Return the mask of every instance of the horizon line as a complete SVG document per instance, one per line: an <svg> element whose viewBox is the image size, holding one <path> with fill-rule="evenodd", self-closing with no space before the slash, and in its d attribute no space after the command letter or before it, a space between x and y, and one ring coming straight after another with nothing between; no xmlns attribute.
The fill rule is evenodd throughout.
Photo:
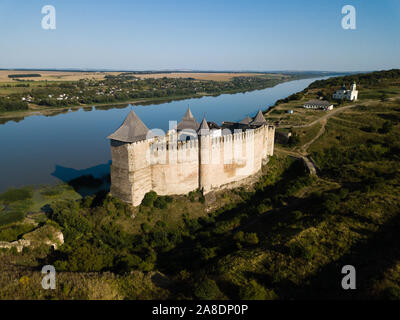
<svg viewBox="0 0 400 320"><path fill-rule="evenodd" d="M311 69L284 69L262 70L254 70L250 69L246 70L222 69L135 69L91 68L22 68L7 67L5 68L0 68L1 71L54 71L77 72L123 72L158 73L174 73L172 72L181 73L280 73L284 72L289 73L306 73L304 72L313 73L360 73L377 71L382 70L390 70L391 69L368 70L342 71L325 70ZM390 68L395 69L397 68Z"/></svg>

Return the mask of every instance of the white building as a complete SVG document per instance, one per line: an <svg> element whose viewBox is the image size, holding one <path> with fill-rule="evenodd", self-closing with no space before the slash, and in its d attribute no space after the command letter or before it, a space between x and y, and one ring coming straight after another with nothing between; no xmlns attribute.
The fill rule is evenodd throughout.
<svg viewBox="0 0 400 320"><path fill-rule="evenodd" d="M347 90L344 85L343 85L341 89L337 90L333 95L333 99L339 100L343 100L344 99L350 101L356 101L358 97L358 92L356 89L356 83L353 83L350 90Z"/></svg>
<svg viewBox="0 0 400 320"><path fill-rule="evenodd" d="M327 101L317 100L311 100L305 103L304 103L303 107L306 109L321 109L326 111L334 109L333 108L333 104Z"/></svg>

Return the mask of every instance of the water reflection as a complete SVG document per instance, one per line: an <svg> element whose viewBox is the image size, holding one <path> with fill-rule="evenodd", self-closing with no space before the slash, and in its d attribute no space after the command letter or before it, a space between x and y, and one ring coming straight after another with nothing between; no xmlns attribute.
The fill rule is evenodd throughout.
<svg viewBox="0 0 400 320"><path fill-rule="evenodd" d="M84 197L85 196L94 194L102 190L109 190L110 186L110 168L111 160L107 163L93 166L89 168L79 170L72 168L65 167L60 165L56 165L54 172L51 173L52 176L72 186L77 193Z"/></svg>

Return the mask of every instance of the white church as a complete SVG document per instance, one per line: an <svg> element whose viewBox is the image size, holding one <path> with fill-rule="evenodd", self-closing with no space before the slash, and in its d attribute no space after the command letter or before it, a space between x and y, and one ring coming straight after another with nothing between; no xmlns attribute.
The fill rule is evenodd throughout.
<svg viewBox="0 0 400 320"><path fill-rule="evenodd" d="M353 84L350 89L351 90L347 90L344 85L343 85L341 89L337 90L333 95L333 99L340 100L345 99L351 101L356 101L358 97L358 92L356 89L356 83L353 83Z"/></svg>

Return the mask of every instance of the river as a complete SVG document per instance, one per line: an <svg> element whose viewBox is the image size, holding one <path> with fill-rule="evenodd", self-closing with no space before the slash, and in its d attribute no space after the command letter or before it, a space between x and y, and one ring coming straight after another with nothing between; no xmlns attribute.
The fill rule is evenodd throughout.
<svg viewBox="0 0 400 320"><path fill-rule="evenodd" d="M296 80L279 84L274 87L245 93L225 94L215 97L206 97L182 100L158 104L128 106L120 108L83 108L51 116L37 115L31 115L18 122L10 121L0 125L0 192L12 187L18 187L30 185L53 184L62 181L67 181L85 174L92 174L97 177L109 173L110 152L109 141L105 138L117 129L132 108L150 129L157 128L167 131L169 120L180 121L189 105L199 123L205 114L208 121L213 121L219 123L223 121L239 121L248 116L254 116L260 107L263 111L280 99L302 90L315 80L324 79L329 77L319 78Z"/></svg>

